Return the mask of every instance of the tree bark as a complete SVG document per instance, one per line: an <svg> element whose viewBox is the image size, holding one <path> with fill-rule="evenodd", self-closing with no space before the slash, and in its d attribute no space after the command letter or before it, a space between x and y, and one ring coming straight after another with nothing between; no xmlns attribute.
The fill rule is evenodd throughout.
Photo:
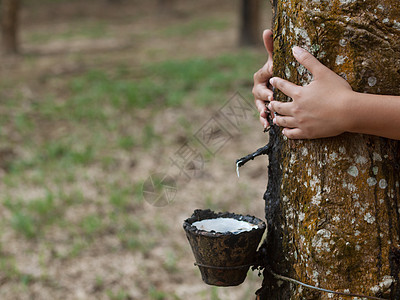
<svg viewBox="0 0 400 300"><path fill-rule="evenodd" d="M273 148L269 156L269 182L264 197L266 204L266 218L268 222L268 238L264 245L265 261L275 273L291 277L311 285L341 292L348 292L400 300L399 272L400 268L400 142L373 136L346 133L337 137L317 140L286 140L278 128L272 128L270 138ZM296 45L306 48L327 66L346 79L355 91L380 94L400 95L400 2L396 0L294 0L290 1L274 0L274 74L301 85L311 82L312 76L306 69L298 64L292 55L291 48ZM278 282L266 269L262 288L257 293L259 299L338 299L339 296L315 291L287 282ZM281 101L291 101L279 91L274 98Z"/></svg>
<svg viewBox="0 0 400 300"><path fill-rule="evenodd" d="M2 0L1 15L2 44L2 52L6 54L14 54L18 53L18 41L17 37L18 31L18 20L19 4L19 0Z"/></svg>
<svg viewBox="0 0 400 300"><path fill-rule="evenodd" d="M261 0L242 0L241 11L240 10L241 15L240 32L240 42L239 40L241 46L247 46L258 45L260 44L261 28L260 18L261 10Z"/></svg>

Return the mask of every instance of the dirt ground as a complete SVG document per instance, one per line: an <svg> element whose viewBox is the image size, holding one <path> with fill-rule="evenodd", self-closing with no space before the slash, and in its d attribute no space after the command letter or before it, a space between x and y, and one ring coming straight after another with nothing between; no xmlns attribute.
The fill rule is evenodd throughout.
<svg viewBox="0 0 400 300"><path fill-rule="evenodd" d="M233 135L213 154L206 153L201 170L189 182L179 181L176 194L168 205L161 207L149 204L139 191L151 174L169 172L172 158L237 91L251 105L251 70L244 77L248 78L238 90L232 87L225 90L219 102L201 106L192 101L193 90L187 92L181 105L174 106L150 105L122 113L107 107L101 111L113 121L105 133L104 148L96 151L93 159L81 165L71 166L68 160L61 170L48 164L51 156L46 156L38 163L48 167L25 167L28 160L49 152L48 143L73 137L72 149L86 143L91 144L102 124L91 125L85 118L75 123L53 111L35 110L49 96L61 107L67 105L75 91L64 82L80 83L73 81L94 68L112 74L127 69L127 81L143 80L143 66L174 60L183 61L199 57L206 60L225 55L246 53L257 58L257 65L261 66L266 58L263 48L239 50L237 42L239 1L176 1L170 9L160 10L156 1L121 1L115 4L102 1L29 2L23 7L20 39L22 52L19 56L2 58L0 69L0 116L2 120L0 134L0 215L2 220L0 230L0 299L251 299L263 280L250 270L246 282L237 287L223 288L210 287L203 283L182 227L183 220L189 217L195 209L200 208L254 215L264 220L264 204L262 198L267 182L267 162L265 157L258 158L241 169L240 178L236 175L235 160L266 144L266 137L254 114L245 118ZM28 215L37 199L45 199L50 193L55 198L47 203L52 209L35 206L34 216L40 215L40 226L31 230L17 210L26 209ZM140 187L127 193L127 201L117 209L109 201L115 187ZM119 131L139 142L129 149L113 147L109 143ZM270 9L266 5L263 9L263 24L270 25ZM152 140L143 144L145 128L151 128ZM214 25L201 31L193 20ZM125 242L125 231L133 226L134 234ZM43 228L43 234L36 235L36 228ZM136 241L140 246L125 246ZM55 154L54 164L61 158Z"/></svg>

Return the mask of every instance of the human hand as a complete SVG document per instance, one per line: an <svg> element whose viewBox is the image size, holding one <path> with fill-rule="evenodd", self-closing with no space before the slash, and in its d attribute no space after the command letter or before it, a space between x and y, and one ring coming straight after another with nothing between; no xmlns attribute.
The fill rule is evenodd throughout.
<svg viewBox="0 0 400 300"><path fill-rule="evenodd" d="M273 97L273 91L268 87L269 81L272 76L273 72L273 62L272 58L273 50L273 35L271 30L265 30L263 33L263 39L265 47L268 53L268 59L265 65L259 70L254 74L254 84L252 92L254 96L255 100L255 104L260 114L260 121L262 125L266 128L270 125L267 120L266 103L267 101L271 101Z"/></svg>
<svg viewBox="0 0 400 300"><path fill-rule="evenodd" d="M270 79L271 85L280 90L286 95L292 98L293 102L287 102L271 101L267 108L272 112L278 113L273 119L273 123L284 128L282 132L285 136L291 139L312 139L339 135L345 131L348 122L345 111L346 99L351 98L352 90L348 82L326 67L307 51L299 47L293 47L293 54L297 61L309 70L313 75L313 81L309 84L305 86L298 86L286 80L276 77Z"/></svg>

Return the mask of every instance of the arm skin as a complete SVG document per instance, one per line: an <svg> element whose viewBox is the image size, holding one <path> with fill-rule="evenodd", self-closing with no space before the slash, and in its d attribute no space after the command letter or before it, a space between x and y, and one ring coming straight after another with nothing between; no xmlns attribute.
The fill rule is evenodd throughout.
<svg viewBox="0 0 400 300"><path fill-rule="evenodd" d="M360 133L375 135L397 140L400 140L400 96L390 96L367 94L353 92L353 94L347 106L347 114L350 119L354 118L346 131Z"/></svg>
<svg viewBox="0 0 400 300"><path fill-rule="evenodd" d="M283 128L283 134L291 139L310 139L334 136L347 132L368 134L400 140L400 96L388 96L368 94L354 92L345 80L326 67L304 49L297 47L293 47L293 54L297 61L303 65L313 74L314 80L306 86L298 86L286 80L276 77L271 78L273 71L264 67L254 75L255 84L253 89L256 105L260 112L260 120L263 125L267 127L265 109L261 106L270 101L268 109L279 114L272 121ZM269 80L270 84L292 98L292 102L284 102L272 101L272 92L264 80ZM264 31L264 43L271 42L270 46L272 50L272 38L265 37L266 33L270 35L271 31ZM272 62L269 58L267 63L272 67Z"/></svg>

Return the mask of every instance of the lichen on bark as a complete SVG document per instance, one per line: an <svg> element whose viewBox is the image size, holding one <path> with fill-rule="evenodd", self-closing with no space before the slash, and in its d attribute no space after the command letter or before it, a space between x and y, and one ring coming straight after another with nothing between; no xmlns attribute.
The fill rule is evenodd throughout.
<svg viewBox="0 0 400 300"><path fill-rule="evenodd" d="M275 143L270 155L269 182L265 196L268 231L266 260L275 272L292 277L306 283L342 292L348 292L400 299L399 275L400 265L400 188L400 146L398 141L366 135L348 133L332 138L313 140L290 141L284 138L279 130L274 130L269 138ZM355 91L370 93L400 95L400 2L396 0L367 0L363 1L349 0L274 0L274 74L303 86L312 80L312 75L293 58L291 48L296 45L306 48L327 66L346 79ZM260 299L332 299L332 295L311 291L292 284L276 282L266 271L263 286L257 293ZM278 92L275 98L280 101L291 101L288 97Z"/></svg>

